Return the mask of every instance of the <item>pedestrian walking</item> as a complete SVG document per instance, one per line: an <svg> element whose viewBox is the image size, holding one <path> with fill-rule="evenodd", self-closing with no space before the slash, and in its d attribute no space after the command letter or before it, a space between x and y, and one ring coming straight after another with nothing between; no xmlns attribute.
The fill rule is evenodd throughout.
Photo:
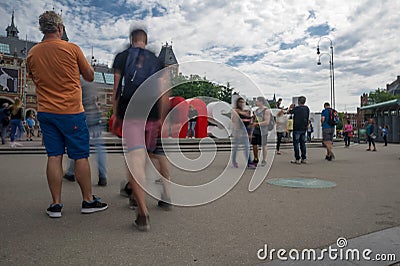
<svg viewBox="0 0 400 266"><path fill-rule="evenodd" d="M259 157L258 146L261 146L262 160L260 166L265 166L266 164L267 149L268 127L271 119L273 119L271 112L265 105L265 98L261 96L256 98L256 104L257 108L254 112L254 121L252 125L251 125L253 129L252 138L253 153L254 157L253 164L257 165L259 161Z"/></svg>
<svg viewBox="0 0 400 266"><path fill-rule="evenodd" d="M23 145L15 140L21 140L23 132L24 132L22 120L23 120L23 114L22 105L23 107L22 101L18 98L16 98L14 104L10 106L11 112L11 118L10 122L11 128L11 138L10 136L11 143L11 147L14 148L17 146L21 146Z"/></svg>
<svg viewBox="0 0 400 266"><path fill-rule="evenodd" d="M384 142L384 146L387 146L388 142L389 127L386 123L383 128L381 126L380 128L381 132Z"/></svg>
<svg viewBox="0 0 400 266"><path fill-rule="evenodd" d="M281 153L280 148L284 134L287 132L288 122L288 118L285 114L283 109L280 109L276 116L276 129L277 139L276 148L276 152L279 156Z"/></svg>
<svg viewBox="0 0 400 266"><path fill-rule="evenodd" d="M157 146L157 140L161 134L161 127L169 110L169 96L162 88L165 81L158 76L156 85L155 82L146 83L146 93L150 96L156 95L158 99L155 103L148 100L153 98L148 96L148 99L140 99L134 104L140 104L153 106L148 115L138 114L131 112L127 113L127 107L133 95L139 87L151 76L163 68L156 56L146 48L147 42L147 33L142 29L135 29L130 33L131 46L126 50L116 55L113 65L114 71L114 79L113 102L115 119L113 123L112 130L114 131L124 123L125 131L126 135L123 136L126 142L128 154L127 163L129 167L128 176L130 183L129 188L133 191L132 195L137 203L137 215L134 223L140 231L149 231L150 225L149 213L146 204L145 192L139 183L145 182L146 151L153 154L151 156L163 164L164 173L161 173L164 178L169 178L168 167L168 161L165 157L162 150ZM170 199L165 186L159 203L158 201L158 206L162 207L169 206ZM122 86L122 80L124 80L124 86Z"/></svg>
<svg viewBox="0 0 400 266"><path fill-rule="evenodd" d="M307 164L306 145L306 133L308 125L309 118L310 112L309 107L305 105L306 101L306 97L300 96L298 99L298 105L292 104L289 108L288 112L293 115L293 138L294 154L295 160L292 160L291 163L296 164ZM299 148L300 145L300 150ZM300 153L301 150L301 155Z"/></svg>
<svg viewBox="0 0 400 266"><path fill-rule="evenodd" d="M83 106L85 111L86 117L86 123L87 123L90 136L90 140L91 144L95 147L95 155L97 164L98 174L98 186L107 186L107 156L104 145L104 141L102 137L103 128L103 124L101 120L101 115L97 101L97 94L96 89L93 84L88 82L84 80L81 80ZM64 176L64 178L70 181L75 182L75 176L74 161L70 160L68 168Z"/></svg>
<svg viewBox="0 0 400 266"><path fill-rule="evenodd" d="M345 147L349 148L350 146L351 138L353 134L353 127L350 121L351 120L347 120L345 125L344 126L344 137Z"/></svg>
<svg viewBox="0 0 400 266"><path fill-rule="evenodd" d="M244 146L244 153L248 168L255 168L250 158L250 150L249 137L247 128L248 128L252 117L248 110L244 110L245 102L243 98L239 97L236 101L236 108L232 110L232 115L233 133L232 131L233 139L232 162L234 168L238 168L237 157L237 153L239 146Z"/></svg>
<svg viewBox="0 0 400 266"><path fill-rule="evenodd" d="M325 159L329 161L332 161L335 157L334 153L333 152L333 141L335 130L335 126L337 122L338 117L337 116L337 112L333 109L330 107L330 103L326 102L324 105L324 109L321 113L321 121L323 136L323 143L326 148L327 153Z"/></svg>
<svg viewBox="0 0 400 266"><path fill-rule="evenodd" d="M311 143L312 138L312 134L314 131L314 130L311 120L309 120L307 130L307 142Z"/></svg>
<svg viewBox="0 0 400 266"><path fill-rule="evenodd" d="M34 128L36 124L33 113L30 113L29 117L26 119L27 129L27 141L32 141L32 137L34 136Z"/></svg>
<svg viewBox="0 0 400 266"><path fill-rule="evenodd" d="M368 121L367 127L366 130L367 137L368 147L367 151L371 151L371 144L373 146L373 150L372 151L377 151L375 143L376 136L375 133L374 119L372 118L371 117Z"/></svg>

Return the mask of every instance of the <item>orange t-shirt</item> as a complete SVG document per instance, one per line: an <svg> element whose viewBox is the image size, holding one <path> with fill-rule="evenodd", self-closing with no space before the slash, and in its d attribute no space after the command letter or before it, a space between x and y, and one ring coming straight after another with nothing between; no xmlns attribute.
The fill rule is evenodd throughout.
<svg viewBox="0 0 400 266"><path fill-rule="evenodd" d="M72 43L61 40L45 40L30 49L27 59L29 73L35 83L38 102L38 111L59 114L76 114L84 112L82 101L82 94L80 80L81 73L90 66L79 47Z"/></svg>

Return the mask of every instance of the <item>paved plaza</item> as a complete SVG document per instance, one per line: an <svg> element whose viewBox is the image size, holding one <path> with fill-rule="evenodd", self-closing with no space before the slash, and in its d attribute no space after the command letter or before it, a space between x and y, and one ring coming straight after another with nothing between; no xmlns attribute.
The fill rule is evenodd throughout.
<svg viewBox="0 0 400 266"><path fill-rule="evenodd" d="M150 213L151 231L145 233L137 231L133 226L135 212L128 208L128 200L119 195L119 183L126 176L122 153L108 153L109 178L107 187L98 187L94 161L91 157L94 192L110 205L107 211L83 216L80 212L81 197L78 185L67 181L63 182L63 218L50 220L44 212L51 200L45 176L46 155L42 154L5 154L0 154L0 240L0 265L206 265L256 265L270 262L257 259L257 251L267 244L269 248L299 249L328 247L340 237L350 240L387 229L392 239L376 237L370 248L388 246L393 249L380 252L397 252L397 260L400 260L400 160L400 145L378 146L378 152L366 152L364 144L356 144L345 150L341 143L335 143L336 160L332 162L324 161L324 149L314 144L308 150L308 165L290 165L293 154L289 144L283 151L282 155L276 156L267 178L257 190L250 194L248 187L253 170L247 170L235 188L217 201L198 207L175 207L169 212L161 210L156 206L157 201L149 197L148 203ZM214 161L207 169L194 173L172 168L172 180L178 183L189 185L206 183L219 175L227 165L230 152L219 151ZM289 188L268 184L267 180L273 178L316 178L337 183L333 188ZM369 265L388 265L395 262L375 263ZM186 153L190 157L196 157L196 153Z"/></svg>

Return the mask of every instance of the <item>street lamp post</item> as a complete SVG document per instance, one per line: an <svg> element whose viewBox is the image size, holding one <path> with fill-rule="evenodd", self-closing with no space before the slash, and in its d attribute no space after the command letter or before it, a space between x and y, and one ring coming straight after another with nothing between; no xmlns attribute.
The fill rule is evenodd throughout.
<svg viewBox="0 0 400 266"><path fill-rule="evenodd" d="M320 52L320 50L319 45L322 39L327 39L330 43L330 52L331 50L330 58L331 80L331 103L333 108L335 109L335 88L334 69L334 54L333 43L331 39L325 36L324 36L319 39L317 47L317 53L318 55L322 55ZM320 61L319 59L319 64L317 65L321 65ZM318 58L320 59L321 56Z"/></svg>
<svg viewBox="0 0 400 266"><path fill-rule="evenodd" d="M334 101L333 84L333 71L332 58L330 54L328 53L319 53L319 55L317 65L321 65L321 57L325 55L329 56L330 60L329 59L330 76L330 98L333 109L334 107L335 109L334 105Z"/></svg>

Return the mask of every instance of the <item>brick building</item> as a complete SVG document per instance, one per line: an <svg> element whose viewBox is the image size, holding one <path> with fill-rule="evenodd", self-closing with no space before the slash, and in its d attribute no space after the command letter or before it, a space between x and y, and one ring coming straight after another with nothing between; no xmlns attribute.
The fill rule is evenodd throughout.
<svg viewBox="0 0 400 266"><path fill-rule="evenodd" d="M12 104L17 97L23 100L25 117L30 112L37 113L37 102L36 89L35 85L31 79L27 78L26 59L29 50L39 42L19 38L19 32L14 20L14 12L12 12L11 23L6 29L6 36L0 36L0 106L4 103ZM99 64L94 64L95 60L92 54L92 64L95 70L94 85L97 89L97 98L99 102L103 118L112 107L112 96L114 80L113 71L107 65ZM159 58L164 66L173 66L171 69L172 75L177 75L178 71L177 60L171 46L167 43L161 47ZM66 41L69 40L64 27L62 39Z"/></svg>

